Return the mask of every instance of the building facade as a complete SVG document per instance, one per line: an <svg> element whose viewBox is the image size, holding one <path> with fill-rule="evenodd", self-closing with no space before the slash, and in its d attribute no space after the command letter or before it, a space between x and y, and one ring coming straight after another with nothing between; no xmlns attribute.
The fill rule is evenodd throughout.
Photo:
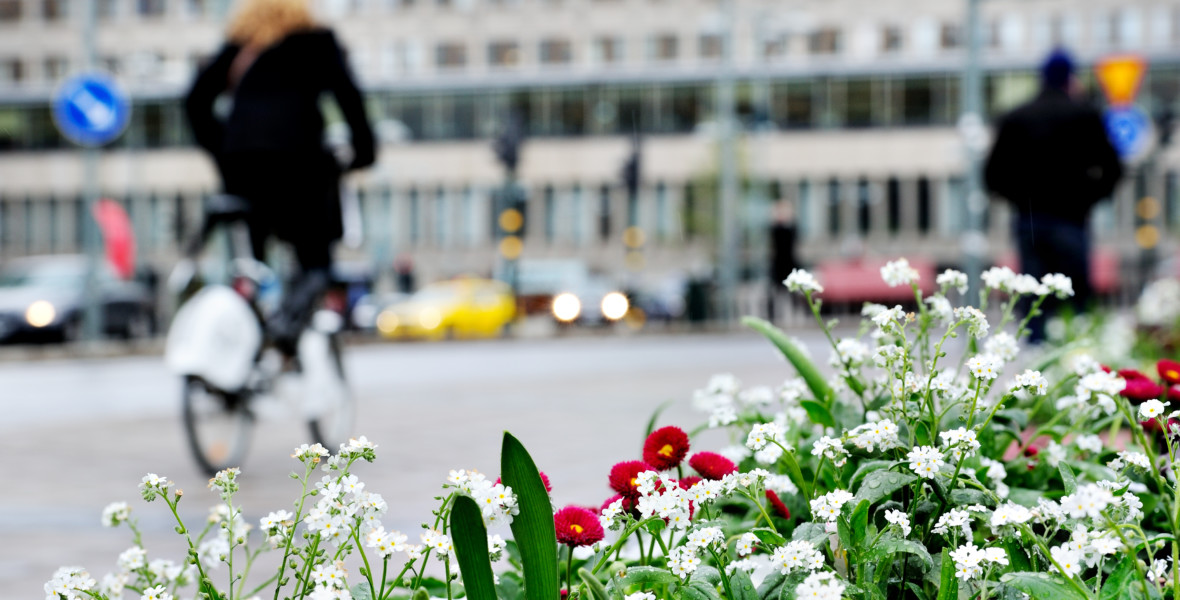
<svg viewBox="0 0 1180 600"><path fill-rule="evenodd" d="M490 144L510 113L518 115L527 132L518 175L528 197L524 258L581 257L595 269L649 280L711 272L716 257L718 160L716 82L723 75L737 79L743 272L752 277L766 268L765 232L775 197L792 201L801 233L799 255L806 264L856 253L928 255L940 264L960 264L967 227L964 186L965 152L957 124L965 51L964 0L733 0L732 14L723 14L718 0L318 0L316 9L344 41L382 144L377 166L350 179L355 244L341 253L386 267L395 255L412 255L422 280L492 270L496 252L492 196L505 179ZM98 65L115 73L133 97L132 125L101 157L99 188L128 207L144 259L164 269L175 260L178 239L196 226L202 197L218 188L212 165L192 144L179 102L196 67L219 46L228 2L223 0L96 0ZM82 65L82 0L0 0L0 257L79 250L81 236L83 159L55 130L47 104L55 85ZM1138 102L1153 116L1180 103L1180 0L987 0L981 4L986 114L991 119L1037 91L1036 65L1052 47L1069 46L1082 64L1083 84L1100 101L1089 65L1111 53L1135 52L1149 61ZM1159 199L1165 231L1180 223L1176 151L1163 149L1156 168L1133 176L1093 219L1100 244L1130 258L1135 254L1136 201L1147 194ZM999 261L1009 254L1006 207L992 203L987 214L989 256ZM642 136L642 182L634 199L625 192L619 175L635 134ZM734 35L732 62L723 58L726 28Z"/></svg>

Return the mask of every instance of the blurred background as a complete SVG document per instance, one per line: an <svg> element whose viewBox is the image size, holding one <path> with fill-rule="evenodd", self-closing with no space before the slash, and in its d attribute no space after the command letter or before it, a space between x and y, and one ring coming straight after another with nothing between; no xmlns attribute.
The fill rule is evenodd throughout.
<svg viewBox="0 0 1180 600"><path fill-rule="evenodd" d="M754 0L319 0L316 14L337 30L362 89L380 142L379 163L347 181L345 207L350 230L339 252L341 279L349 282L348 310L364 307L350 322L374 330L380 309L424 285L462 275L499 278L527 297L574 291L595 311L604 288L623 290L647 316L698 321L739 314L766 314L776 253L811 269L862 256L908 257L938 266L1013 264L1008 207L973 195L971 139L984 154L991 120L1037 93L1039 61L1055 46L1073 51L1084 93L1099 105L1105 101L1091 66L1112 54L1134 53L1146 65L1135 101L1152 120L1152 150L1141 152L1117 193L1094 214L1096 287L1109 298L1132 295L1143 281L1142 251L1171 257L1171 233L1180 219L1175 152L1165 145L1180 87L1180 4L1164 0L1135 2L984 0L974 3L979 34L978 60L970 61L969 1L794 2ZM155 285L177 261L179 242L198 227L203 199L219 186L212 163L193 145L181 102L197 66L217 51L233 3L222 0L94 0L92 20L85 3L66 0L0 0L0 259L83 251L86 162L54 125L49 104L56 85L85 66L90 51L98 68L113 74L130 99L129 127L98 158L94 194L117 201L127 214L137 250L133 268L151 295L151 321L130 323L138 331L162 329L173 304ZM774 223L791 223L792 236L774 236ZM338 122L329 137L348 134ZM521 218L502 222L508 208Z"/></svg>

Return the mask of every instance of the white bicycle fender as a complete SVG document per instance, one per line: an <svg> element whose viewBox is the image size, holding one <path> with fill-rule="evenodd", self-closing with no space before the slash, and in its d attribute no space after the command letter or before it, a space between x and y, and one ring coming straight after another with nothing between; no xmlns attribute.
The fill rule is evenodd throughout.
<svg viewBox="0 0 1180 600"><path fill-rule="evenodd" d="M165 350L165 363L170 370L180 375L200 377L212 385L224 390L238 390L246 384L262 341L262 330L257 318L244 299L227 286L216 285L203 288L179 309L168 332Z"/></svg>

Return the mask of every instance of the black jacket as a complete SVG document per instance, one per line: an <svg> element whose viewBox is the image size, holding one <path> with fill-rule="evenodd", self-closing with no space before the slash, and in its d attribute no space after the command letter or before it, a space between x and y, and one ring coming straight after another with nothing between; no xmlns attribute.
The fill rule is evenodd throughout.
<svg viewBox="0 0 1180 600"><path fill-rule="evenodd" d="M1084 224L1092 205L1111 194L1123 171L1120 160L1108 139L1099 113L1095 108L1072 99L1063 91L1046 87L1035 99L1015 109L1000 120L995 141L985 167L986 188L1012 203L1022 216L1043 215Z"/></svg>

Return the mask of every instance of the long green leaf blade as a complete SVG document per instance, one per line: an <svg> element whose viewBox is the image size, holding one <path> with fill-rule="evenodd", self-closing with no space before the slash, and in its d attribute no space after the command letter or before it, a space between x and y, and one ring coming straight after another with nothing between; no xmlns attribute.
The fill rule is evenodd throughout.
<svg viewBox="0 0 1180 600"><path fill-rule="evenodd" d="M467 496L456 496L450 517L450 528L467 598L471 600L498 600L488 550L487 534L479 507L473 499Z"/></svg>
<svg viewBox="0 0 1180 600"><path fill-rule="evenodd" d="M512 488L517 497L520 511L513 519L511 530L520 552L525 582L525 600L553 600L559 597L560 587L557 565L557 543L551 502L534 462L521 443L509 433L505 432L502 445L501 466L501 475L504 485Z"/></svg>
<svg viewBox="0 0 1180 600"><path fill-rule="evenodd" d="M578 575L589 588L591 598L594 600L610 600L610 597L603 583L594 575L584 568L578 568Z"/></svg>
<svg viewBox="0 0 1180 600"><path fill-rule="evenodd" d="M956 569L954 561L950 558L950 550L947 548L943 548L941 556L940 584L937 597L937 600L958 600L958 580L956 576Z"/></svg>
<svg viewBox="0 0 1180 600"><path fill-rule="evenodd" d="M1001 577L1001 581L1028 594L1033 598L1048 600L1089 600L1086 596L1074 588L1061 575L1039 572L1019 572L1006 574Z"/></svg>
<svg viewBox="0 0 1180 600"><path fill-rule="evenodd" d="M804 380L817 400L826 404L833 395L831 389L812 361L807 357L785 333L767 321L754 317L745 317L741 320L744 325L757 331L769 339L789 361Z"/></svg>

